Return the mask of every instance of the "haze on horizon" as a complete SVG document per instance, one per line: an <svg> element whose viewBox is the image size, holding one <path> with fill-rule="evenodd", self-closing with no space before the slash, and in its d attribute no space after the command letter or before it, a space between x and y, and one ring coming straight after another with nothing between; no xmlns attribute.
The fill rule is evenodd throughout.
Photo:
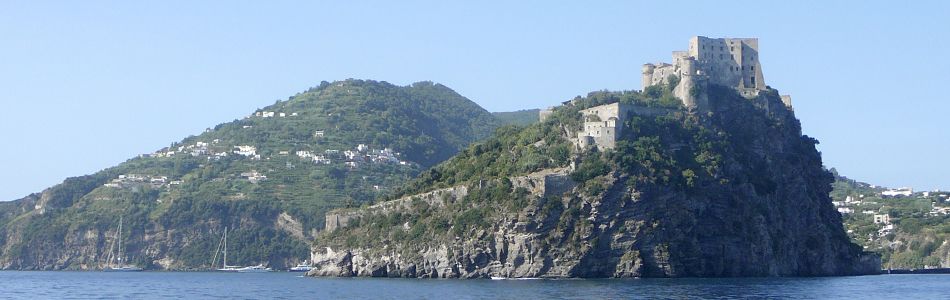
<svg viewBox="0 0 950 300"><path fill-rule="evenodd" d="M351 78L387 81L401 86L424 80L444 84L492 112L544 108L595 90L640 90L640 66L649 62L670 62L672 51L685 50L690 36L758 38L765 81L783 94L790 94L805 134L819 139L825 165L852 179L893 188L908 186L920 190L950 190L950 100L941 88L949 79L950 58L939 52L950 47L946 37L948 2L910 3L825 2L776 4L748 1L725 4L700 2L666 3L603 2L553 5L548 2L483 2L475 4L423 1L404 4L283 2L279 3L185 2L134 3L120 2L75 3L47 1L0 2L0 22L0 79L0 100L6 110L0 133L0 201L15 200L62 182L64 178L95 173L143 153L150 153L210 127L244 117L255 110L327 81Z"/></svg>

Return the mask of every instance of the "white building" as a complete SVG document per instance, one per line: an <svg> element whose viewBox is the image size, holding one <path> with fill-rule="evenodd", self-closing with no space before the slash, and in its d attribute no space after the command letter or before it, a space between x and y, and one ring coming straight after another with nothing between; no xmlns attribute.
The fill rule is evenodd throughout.
<svg viewBox="0 0 950 300"><path fill-rule="evenodd" d="M256 155L256 147L252 146L245 145L243 146L234 146L239 149L235 151L233 151L235 154L250 157L252 157Z"/></svg>
<svg viewBox="0 0 950 300"><path fill-rule="evenodd" d="M885 224L889 224L889 215L887 214L875 214L874 217L874 223L876 224L881 223Z"/></svg>
<svg viewBox="0 0 950 300"><path fill-rule="evenodd" d="M912 195L914 193L912 188L908 187L901 187L903 188L896 189L892 189L882 192L882 196L887 197L903 196L907 197Z"/></svg>

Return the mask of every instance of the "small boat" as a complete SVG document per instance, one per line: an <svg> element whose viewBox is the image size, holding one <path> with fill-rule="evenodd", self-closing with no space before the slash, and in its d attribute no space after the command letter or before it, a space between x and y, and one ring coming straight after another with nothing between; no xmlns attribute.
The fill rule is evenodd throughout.
<svg viewBox="0 0 950 300"><path fill-rule="evenodd" d="M307 272L312 270L313 269L311 265L310 265L305 262L306 263L299 264L296 266L288 270L291 272Z"/></svg>
<svg viewBox="0 0 950 300"><path fill-rule="evenodd" d="M110 267L105 267L103 270L107 272L130 272L143 271L143 269L133 265L124 265L122 262L122 247L121 236L123 219L120 215L120 222L118 231L117 235L118 243L118 254L114 255L116 260L116 266ZM114 252L110 254L116 254Z"/></svg>
<svg viewBox="0 0 950 300"><path fill-rule="evenodd" d="M132 266L122 266L118 267L108 267L104 269L104 271L109 272L132 272L143 271L143 269L138 267Z"/></svg>
<svg viewBox="0 0 950 300"><path fill-rule="evenodd" d="M504 280L508 279L506 277L492 276L491 275L491 280Z"/></svg>
<svg viewBox="0 0 950 300"><path fill-rule="evenodd" d="M237 272L242 273L259 273L270 272L273 270L270 268L266 268L262 266L264 265L258 265L256 266L250 266L238 269L237 268Z"/></svg>

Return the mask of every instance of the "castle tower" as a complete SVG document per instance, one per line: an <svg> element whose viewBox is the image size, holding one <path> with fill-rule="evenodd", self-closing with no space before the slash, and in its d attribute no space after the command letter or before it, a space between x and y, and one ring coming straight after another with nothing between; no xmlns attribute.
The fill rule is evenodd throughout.
<svg viewBox="0 0 950 300"><path fill-rule="evenodd" d="M653 85L653 76L656 66L652 64L646 64L642 66L642 83L641 87L645 89L648 86Z"/></svg>
<svg viewBox="0 0 950 300"><path fill-rule="evenodd" d="M758 41L754 38L742 38L738 39L722 38L709 38L697 35L689 40L689 49L685 51L673 51L673 65L661 64L648 64L643 66L643 87L667 83L667 76L673 73L682 79L674 91L674 95L680 98L687 107L694 107L701 106L701 100L689 93L690 89L694 86L705 84L713 84L726 86L734 88L746 97L757 95L759 90L764 90L766 86L758 56Z"/></svg>

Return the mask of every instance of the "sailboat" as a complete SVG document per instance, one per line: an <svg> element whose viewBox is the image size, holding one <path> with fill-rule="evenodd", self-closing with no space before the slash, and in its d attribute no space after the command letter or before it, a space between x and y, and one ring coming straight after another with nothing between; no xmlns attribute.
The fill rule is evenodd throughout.
<svg viewBox="0 0 950 300"><path fill-rule="evenodd" d="M119 229L117 234L118 244L118 253L115 257L117 266L109 267L104 268L104 271L111 272L126 272L143 271L143 269L133 265L124 265L122 262L123 255L122 251L122 247L121 236L123 219L120 215L120 220ZM109 255L112 256L116 253L114 252ZM112 241L115 242L115 240Z"/></svg>
<svg viewBox="0 0 950 300"><path fill-rule="evenodd" d="M216 249L212 264L213 266L217 256L219 252L223 253L223 263L222 268L216 270L218 271L227 272L238 272L241 268L238 266L231 266L227 265L227 227L225 227L224 236L223 234L222 242L220 242L218 248ZM222 250L222 245L223 243L223 251Z"/></svg>

